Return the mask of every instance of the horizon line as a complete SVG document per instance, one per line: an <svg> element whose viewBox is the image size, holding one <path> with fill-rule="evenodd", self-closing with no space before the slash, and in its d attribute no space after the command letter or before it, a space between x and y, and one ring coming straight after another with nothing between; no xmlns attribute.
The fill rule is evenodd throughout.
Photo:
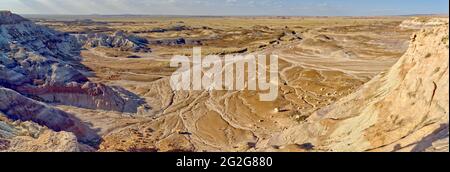
<svg viewBox="0 0 450 172"><path fill-rule="evenodd" d="M375 15L213 15L209 14L207 15L195 14L191 15L187 14L94 14L96 13L90 14L43 14L21 13L15 13L15 14L31 16L125 16L135 16L139 17L140 16L144 17L148 16L163 17L170 17L174 16L179 17L372 17L395 16L449 16L449 13L421 13L413 14L415 13L407 14L397 14Z"/></svg>

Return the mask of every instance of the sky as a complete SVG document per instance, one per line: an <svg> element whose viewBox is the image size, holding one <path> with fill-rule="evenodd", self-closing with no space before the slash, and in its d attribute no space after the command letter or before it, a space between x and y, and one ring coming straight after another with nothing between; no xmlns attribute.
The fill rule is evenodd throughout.
<svg viewBox="0 0 450 172"><path fill-rule="evenodd" d="M292 16L365 16L388 15L430 14L449 14L449 0L0 0L0 10L9 10L21 14L122 14L166 15L237 15Z"/></svg>

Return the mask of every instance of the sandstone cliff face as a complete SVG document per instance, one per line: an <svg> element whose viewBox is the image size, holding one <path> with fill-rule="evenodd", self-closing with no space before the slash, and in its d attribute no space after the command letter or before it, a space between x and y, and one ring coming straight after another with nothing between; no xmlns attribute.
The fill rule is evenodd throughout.
<svg viewBox="0 0 450 172"><path fill-rule="evenodd" d="M110 87L103 84L88 82L80 83L74 82L70 82L64 85L44 85L35 87L29 86L20 86L15 89L23 94L36 96L40 100L46 102L73 106L90 109L98 109L130 113L138 113L138 107L145 102L138 97L136 97L122 89L115 87Z"/></svg>
<svg viewBox="0 0 450 172"><path fill-rule="evenodd" d="M448 151L449 124L449 60L448 21L446 24L433 28L423 30L413 36L408 51L387 73L383 73L373 79L362 87L356 92L331 105L316 112L304 123L286 130L267 141L267 145L261 145L266 150L274 150L279 147L283 152L294 149L300 151L428 151ZM307 150L304 145L310 145Z"/></svg>

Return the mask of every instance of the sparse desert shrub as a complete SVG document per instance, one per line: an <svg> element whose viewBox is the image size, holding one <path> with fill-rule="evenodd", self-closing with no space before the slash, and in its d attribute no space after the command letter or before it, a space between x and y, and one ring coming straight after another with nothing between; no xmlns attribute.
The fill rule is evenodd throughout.
<svg viewBox="0 0 450 172"><path fill-rule="evenodd" d="M441 43L448 46L446 47L449 48L449 35L447 35L441 39Z"/></svg>

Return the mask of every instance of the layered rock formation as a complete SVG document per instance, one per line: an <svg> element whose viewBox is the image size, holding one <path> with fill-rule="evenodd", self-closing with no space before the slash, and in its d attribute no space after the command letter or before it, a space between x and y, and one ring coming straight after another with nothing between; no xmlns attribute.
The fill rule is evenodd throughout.
<svg viewBox="0 0 450 172"><path fill-rule="evenodd" d="M388 72L380 74L362 87L356 92L323 109L316 112L303 123L284 131L261 144L261 148L265 150L298 151L444 151L448 152L449 124L449 40L448 23L440 26L423 30L413 36L411 42L410 47L406 53Z"/></svg>
<svg viewBox="0 0 450 172"><path fill-rule="evenodd" d="M70 82L64 85L45 85L36 87L30 86L19 86L16 90L24 94L36 96L37 99L45 102L54 103L92 109L99 109L122 112L134 113L138 112L138 106L145 103L141 99L118 87L110 87L103 84L88 82L76 83L78 82Z"/></svg>
<svg viewBox="0 0 450 172"><path fill-rule="evenodd" d="M269 49L261 49L262 54L280 54L280 82L279 97L275 102L261 102L255 91L174 91L170 89L169 78L174 69L166 67L166 59L159 57L154 60L149 58L137 59L116 59L86 51L82 65L78 56L81 47L102 47L134 51L144 48L145 40L137 41L126 34L120 32L113 35L82 35L74 37L36 25L21 17L4 11L0 21L0 74L0 151L76 151L93 150L87 144L102 151L354 151L448 151L448 76L448 26L424 31L413 37L410 49L389 72L381 74L352 94L358 88L380 72L386 70L404 53L403 42L412 30L406 28L403 33L389 32L398 28L398 21L388 25L352 26L340 26L299 31L290 30L286 27L270 44ZM257 32L250 31L229 33L229 40L257 38L272 30L268 27L256 26ZM189 39L170 39L154 43L164 45L190 45ZM122 86L133 93L117 87L94 83L93 80ZM91 81L83 74L88 72L97 74ZM134 114L143 109L146 115L140 116ZM247 49L235 53L253 52ZM142 106L147 101L152 107ZM221 41L216 44L226 45Z"/></svg>
<svg viewBox="0 0 450 172"><path fill-rule="evenodd" d="M0 88L0 96L3 100L0 100L0 112L2 112L10 119L26 121L33 121L41 125L46 126L51 129L55 131L68 131L74 133L78 137L80 142L88 143L94 145L99 143L100 139L96 133L87 126L77 119L72 116L72 115L60 110L56 109L45 104L26 97L20 94L13 90L1 87Z"/></svg>
<svg viewBox="0 0 450 172"><path fill-rule="evenodd" d="M77 138L71 133L67 132L55 132L47 128L32 122L18 122L20 121L13 122L4 117L6 116L0 112L0 152L76 152L81 151L82 146L77 142Z"/></svg>
<svg viewBox="0 0 450 172"><path fill-rule="evenodd" d="M118 31L113 34L114 35L109 35L101 33L97 33L81 35L76 35L77 38L79 42L88 47L93 48L97 47L116 48L120 49L122 51L145 52L151 52L151 50L148 46L149 42L144 38L142 38L132 35L125 34L123 31Z"/></svg>
<svg viewBox="0 0 450 172"><path fill-rule="evenodd" d="M24 18L8 12L3 12L0 21L9 21L8 24L0 24L0 84L10 87L22 86L26 84L35 85L61 85L70 81L83 82L88 80L70 64L75 63L80 59L78 55L80 47L74 38L69 35L60 33L47 28L36 25ZM64 71L63 74L59 72Z"/></svg>
<svg viewBox="0 0 450 172"><path fill-rule="evenodd" d="M30 21L19 16L8 12L3 12L1 20L8 24L0 24L0 85L4 86L46 102L63 104L76 106L85 108L110 110L136 113L138 105L143 103L137 98L135 98L127 92L118 88L108 87L104 85L90 82L79 70L84 70L78 62L80 60L79 53L81 47L78 43L75 37L52 30L42 26L36 25Z"/></svg>
<svg viewBox="0 0 450 172"><path fill-rule="evenodd" d="M41 125L47 127L55 132L42 128L42 137L25 138L20 137L21 141L15 141L16 135L9 133L8 150L13 151L48 151L54 148L54 151L74 151L79 149L68 144L77 141L96 147L101 139L94 130L70 114L48 105L47 103L67 105L91 109L99 109L130 113L136 113L140 105L144 103L141 99L129 92L119 87L112 87L92 82L82 73L88 70L79 63L81 46L75 37L38 25L20 16L5 11L0 13L0 112L10 120L33 121L33 126ZM37 143L41 145L31 148L25 146L29 143ZM49 147L45 144L62 144L63 147ZM59 131L66 131L74 134L71 134ZM22 141L25 147L21 147ZM70 137L74 135L78 138Z"/></svg>

